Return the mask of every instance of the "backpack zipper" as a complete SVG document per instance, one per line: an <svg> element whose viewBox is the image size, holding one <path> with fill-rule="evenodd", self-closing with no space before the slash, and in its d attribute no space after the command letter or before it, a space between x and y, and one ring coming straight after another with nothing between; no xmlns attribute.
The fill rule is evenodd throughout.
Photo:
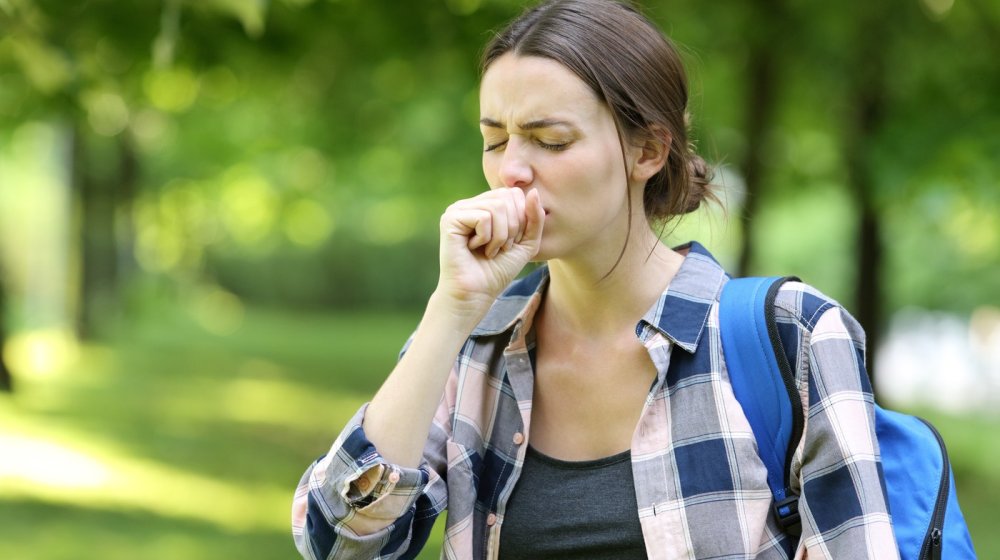
<svg viewBox="0 0 1000 560"><path fill-rule="evenodd" d="M801 533L801 519L798 510L798 496L790 490L790 476L793 459L804 430L804 413L790 358L785 352L777 325L775 303L779 290L784 283L790 281L800 281L799 277L787 276L771 284L765 296L765 321L772 346L772 352L776 360L783 384L789 399L791 410L792 424L785 455L785 462L783 470L784 500L774 503L773 507L777 521L783 532L793 537L798 537Z"/></svg>
<svg viewBox="0 0 1000 560"><path fill-rule="evenodd" d="M941 436L932 424L921 418L917 418L929 428L937 440L941 451L942 459L942 472L937 497L930 524L926 533L919 557L922 560L940 560L942 554L943 528L950 486L950 466L947 451Z"/></svg>
<svg viewBox="0 0 1000 560"><path fill-rule="evenodd" d="M773 348L773 353L777 361L784 386L788 395L792 411L792 426L785 457L784 474L784 484L787 492L790 486L789 482L791 467L794 455L802 436L804 428L804 413L794 374L789 358L781 344L781 339L777 327L775 304L776 297L782 285L788 281L800 281L798 277L786 277L770 286L765 298L765 315L768 332Z"/></svg>

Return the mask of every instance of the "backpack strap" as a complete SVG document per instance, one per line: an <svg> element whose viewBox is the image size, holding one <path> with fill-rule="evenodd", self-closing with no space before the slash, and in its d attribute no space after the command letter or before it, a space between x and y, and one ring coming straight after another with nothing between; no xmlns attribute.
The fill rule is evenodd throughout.
<svg viewBox="0 0 1000 560"><path fill-rule="evenodd" d="M758 453L767 469L767 482L773 496L775 514L780 527L788 534L797 535L801 530L797 496L791 492L788 481L792 457L802 434L803 412L793 373L778 333L774 304L780 285L794 277L733 278L724 285L719 306L720 333L727 370L734 393L750 424L757 443Z"/></svg>

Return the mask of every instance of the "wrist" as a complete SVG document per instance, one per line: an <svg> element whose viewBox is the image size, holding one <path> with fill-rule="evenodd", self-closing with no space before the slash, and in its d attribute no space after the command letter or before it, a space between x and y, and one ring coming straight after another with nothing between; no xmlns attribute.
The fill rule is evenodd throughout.
<svg viewBox="0 0 1000 560"><path fill-rule="evenodd" d="M430 296L425 314L425 320L431 320L443 327L451 329L467 337L486 314L494 301L486 297L472 297L458 298L439 289Z"/></svg>

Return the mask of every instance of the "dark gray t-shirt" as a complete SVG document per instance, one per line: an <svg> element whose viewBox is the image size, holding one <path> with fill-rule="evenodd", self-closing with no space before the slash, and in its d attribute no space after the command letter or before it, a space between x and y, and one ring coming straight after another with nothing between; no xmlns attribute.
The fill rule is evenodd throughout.
<svg viewBox="0 0 1000 560"><path fill-rule="evenodd" d="M560 559L631 560L647 558L639 520L629 451L593 461L564 461L547 456L528 446L524 467L506 507L500 538L499 558L503 560Z"/></svg>

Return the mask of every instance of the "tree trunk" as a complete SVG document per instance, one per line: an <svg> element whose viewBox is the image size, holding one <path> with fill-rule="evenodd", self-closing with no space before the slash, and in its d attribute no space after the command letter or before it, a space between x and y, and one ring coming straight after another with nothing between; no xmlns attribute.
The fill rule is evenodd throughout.
<svg viewBox="0 0 1000 560"><path fill-rule="evenodd" d="M4 360L4 349L6 341L6 332L4 322L6 311L6 296L4 283L2 275L2 270L0 270L0 391L9 392L13 392L13 381L11 373Z"/></svg>
<svg viewBox="0 0 1000 560"><path fill-rule="evenodd" d="M870 195L861 200L861 212L857 243L858 247L857 263L858 269L856 280L854 309L858 320L866 330L867 340L866 344L869 366L869 376L874 379L874 369L870 366L881 344L884 316L882 292L882 264L883 248L881 238L881 225Z"/></svg>
<svg viewBox="0 0 1000 560"><path fill-rule="evenodd" d="M116 278L116 296L124 286L126 286L136 269L134 248L135 240L135 230L132 218L132 210L138 189L140 174L140 162L132 139L126 131L118 135L118 177L114 198L117 257Z"/></svg>
<svg viewBox="0 0 1000 560"><path fill-rule="evenodd" d="M884 323L882 264L883 259L882 228L875 198L877 188L872 157L876 137L884 121L886 86L884 79L888 39L891 8L877 3L861 8L868 21L859 22L855 39L856 51L852 66L855 70L847 105L853 109L847 120L848 131L843 136L849 186L859 217L856 245L856 274L852 312L866 331L867 339L866 347L869 365L869 375L874 379L871 363L880 348Z"/></svg>
<svg viewBox="0 0 1000 560"><path fill-rule="evenodd" d="M748 275L754 259L753 243L755 221L763 189L764 164L767 151L766 136L773 127L776 106L777 54L779 46L775 38L780 35L767 32L781 17L784 9L779 0L758 0L755 4L755 21L761 22L762 27L750 26L751 34L748 38L750 46L746 81L748 88L746 97L745 124L746 149L741 165L745 182L744 204L740 216L743 230L736 273L737 277Z"/></svg>
<svg viewBox="0 0 1000 560"><path fill-rule="evenodd" d="M116 245L114 225L114 212L113 189L97 173L87 151L87 135L82 129L85 125L78 122L74 127L72 158L72 179L79 206L79 229L81 236L80 258L81 282L81 295L76 325L78 338L85 340L94 338L103 319L111 312L116 286Z"/></svg>

